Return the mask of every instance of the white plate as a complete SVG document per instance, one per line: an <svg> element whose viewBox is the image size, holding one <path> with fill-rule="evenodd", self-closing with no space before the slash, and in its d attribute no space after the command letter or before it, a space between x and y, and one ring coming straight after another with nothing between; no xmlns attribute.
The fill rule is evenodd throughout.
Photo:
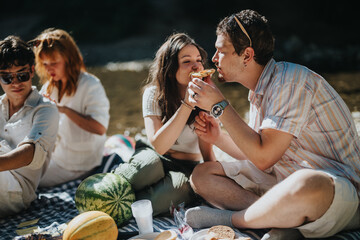
<svg viewBox="0 0 360 240"><path fill-rule="evenodd" d="M139 239L152 240L161 233L159 232L154 232L152 233L142 234L129 238L132 239Z"/></svg>
<svg viewBox="0 0 360 240"><path fill-rule="evenodd" d="M191 240L204 240L206 236L209 229L208 227L208 229L204 229L197 232L189 239ZM247 237L247 236L237 232L235 232L235 238L243 237Z"/></svg>

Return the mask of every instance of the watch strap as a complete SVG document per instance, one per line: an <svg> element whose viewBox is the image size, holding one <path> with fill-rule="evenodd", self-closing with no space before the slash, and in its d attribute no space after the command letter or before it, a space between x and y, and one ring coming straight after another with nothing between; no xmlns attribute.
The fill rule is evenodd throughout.
<svg viewBox="0 0 360 240"><path fill-rule="evenodd" d="M222 115L224 110L229 104L230 103L226 100L222 100L222 101L217 103L212 106L210 113L213 117L217 118L221 116Z"/></svg>
<svg viewBox="0 0 360 240"><path fill-rule="evenodd" d="M224 99L225 100L220 101L222 102L217 103L221 108L223 111L229 104L229 102L228 101Z"/></svg>

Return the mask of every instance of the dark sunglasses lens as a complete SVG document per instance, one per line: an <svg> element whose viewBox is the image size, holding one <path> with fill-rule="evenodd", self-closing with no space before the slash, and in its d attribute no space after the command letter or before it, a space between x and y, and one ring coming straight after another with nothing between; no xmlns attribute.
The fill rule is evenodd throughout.
<svg viewBox="0 0 360 240"><path fill-rule="evenodd" d="M3 84L7 85L12 83L13 81L13 74L0 74L0 80L1 80ZM22 72L20 73L16 73L16 76L19 82L25 82L29 80L30 78L30 73L28 72Z"/></svg>
<svg viewBox="0 0 360 240"><path fill-rule="evenodd" d="M1 77L1 81L5 84L7 85L11 83L13 78L12 75L13 74L1 74L0 77Z"/></svg>
<svg viewBox="0 0 360 240"><path fill-rule="evenodd" d="M17 73L17 78L19 82L25 82L29 80L30 78L30 73L28 72L24 72L22 73Z"/></svg>

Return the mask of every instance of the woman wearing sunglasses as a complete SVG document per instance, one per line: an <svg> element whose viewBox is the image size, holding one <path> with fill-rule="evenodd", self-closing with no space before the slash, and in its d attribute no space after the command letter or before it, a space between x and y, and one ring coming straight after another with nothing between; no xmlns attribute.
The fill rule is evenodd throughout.
<svg viewBox="0 0 360 240"><path fill-rule="evenodd" d="M41 181L41 186L51 186L86 176L97 166L101 164L103 150L109 119L109 102L104 89L99 79L86 71L82 56L74 40L66 31L59 29L48 29L44 31L33 41L36 60L36 71L44 85L40 92L56 103L60 114L59 129L55 149L52 155L50 165L45 175Z"/></svg>
<svg viewBox="0 0 360 240"><path fill-rule="evenodd" d="M41 177L44 173L49 163L51 153L55 143L58 126L59 115L55 105L47 99L40 95L36 88L32 86L32 78L34 75L34 65L35 59L34 54L30 46L19 38L14 36L9 36L0 42L0 84L5 93L0 98L0 219L8 215L16 213L28 207L33 200L36 199L36 192Z"/></svg>

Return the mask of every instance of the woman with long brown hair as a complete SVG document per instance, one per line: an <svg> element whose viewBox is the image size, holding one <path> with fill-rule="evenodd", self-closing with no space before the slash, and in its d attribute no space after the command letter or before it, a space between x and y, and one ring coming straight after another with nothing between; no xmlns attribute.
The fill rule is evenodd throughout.
<svg viewBox="0 0 360 240"><path fill-rule="evenodd" d="M41 186L51 186L81 177L86 176L92 169L101 164L103 150L109 119L109 102L104 89L99 79L93 75L89 74L86 70L81 53L74 40L66 31L59 29L47 29L40 34L33 42L36 59L36 71L43 85L40 92L55 102L60 113L59 128L55 149L52 155L50 165L45 175L41 181Z"/></svg>
<svg viewBox="0 0 360 240"><path fill-rule="evenodd" d="M120 164L115 173L122 175L132 184L138 199L151 199L155 215L169 211L170 202L176 205L183 202L188 203L194 200L194 194L188 182L193 169L200 160L208 161L215 160L211 145L199 140L194 130L193 122L200 109L195 109L187 88L188 84L191 80L190 73L203 70L207 59L207 54L194 40L184 33L178 33L170 36L159 49L152 64L146 86L144 87L143 100L143 114L146 132L149 143L137 142L135 152L128 163Z"/></svg>

